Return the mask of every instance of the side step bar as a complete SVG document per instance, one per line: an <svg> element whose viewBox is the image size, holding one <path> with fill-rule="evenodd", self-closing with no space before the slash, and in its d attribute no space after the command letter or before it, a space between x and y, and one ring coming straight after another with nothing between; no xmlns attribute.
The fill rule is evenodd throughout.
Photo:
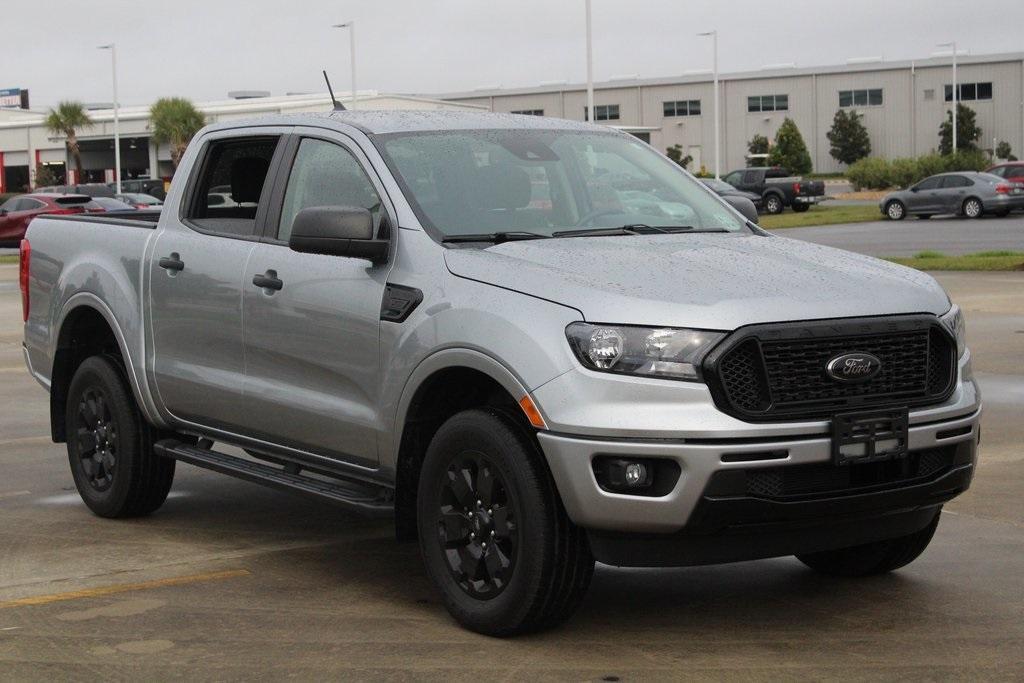
<svg viewBox="0 0 1024 683"><path fill-rule="evenodd" d="M157 455L174 459L248 481L329 501L366 516L381 517L391 515L394 510L393 497L387 488L339 480L328 480L300 474L297 467L285 469L195 446L173 439L165 439L154 444L154 450Z"/></svg>

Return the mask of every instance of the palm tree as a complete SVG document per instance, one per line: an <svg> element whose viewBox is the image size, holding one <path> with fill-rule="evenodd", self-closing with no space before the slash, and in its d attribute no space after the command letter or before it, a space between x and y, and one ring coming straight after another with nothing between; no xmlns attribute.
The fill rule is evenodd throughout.
<svg viewBox="0 0 1024 683"><path fill-rule="evenodd" d="M77 137L77 131L93 124L83 104L75 101L61 101L55 109L50 109L44 124L53 135L66 135L66 147L73 159L75 164L77 177L81 178L82 167L80 146Z"/></svg>
<svg viewBox="0 0 1024 683"><path fill-rule="evenodd" d="M169 144L171 148L172 165L176 170L191 139L205 124L205 118L188 99L172 97L159 99L150 107L150 123L154 140L160 144Z"/></svg>

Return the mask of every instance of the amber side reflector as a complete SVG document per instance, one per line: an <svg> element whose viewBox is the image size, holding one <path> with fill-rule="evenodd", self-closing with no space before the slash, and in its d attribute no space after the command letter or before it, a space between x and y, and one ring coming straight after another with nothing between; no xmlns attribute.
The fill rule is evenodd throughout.
<svg viewBox="0 0 1024 683"><path fill-rule="evenodd" d="M525 395L519 402L520 405L532 426L538 429L546 429L546 424L537 407L529 395Z"/></svg>

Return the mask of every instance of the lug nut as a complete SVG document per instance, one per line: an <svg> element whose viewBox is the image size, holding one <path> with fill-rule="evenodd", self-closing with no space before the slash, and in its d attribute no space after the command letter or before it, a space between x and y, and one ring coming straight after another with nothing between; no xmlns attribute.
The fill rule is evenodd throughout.
<svg viewBox="0 0 1024 683"><path fill-rule="evenodd" d="M496 534L494 530L491 530L490 533L490 535L492 538L495 537Z"/></svg>
<svg viewBox="0 0 1024 683"><path fill-rule="evenodd" d="M470 536L471 539L475 539L475 533L471 531Z"/></svg>
<svg viewBox="0 0 1024 683"><path fill-rule="evenodd" d="M482 543L482 548L486 549L487 547L487 543L485 542Z"/></svg>

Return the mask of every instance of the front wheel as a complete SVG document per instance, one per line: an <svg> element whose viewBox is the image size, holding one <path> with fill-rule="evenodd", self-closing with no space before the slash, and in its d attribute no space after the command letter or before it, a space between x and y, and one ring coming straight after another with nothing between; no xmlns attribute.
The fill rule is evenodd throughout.
<svg viewBox="0 0 1024 683"><path fill-rule="evenodd" d="M905 536L852 547L796 556L801 562L818 572L829 576L852 577L859 577L886 573L900 568L910 563L922 554L934 536L941 514L941 507L931 522L921 530Z"/></svg>
<svg viewBox="0 0 1024 683"><path fill-rule="evenodd" d="M775 194L770 194L764 198L765 211L769 214L779 214L783 212L784 206L782 198Z"/></svg>
<svg viewBox="0 0 1024 683"><path fill-rule="evenodd" d="M510 416L496 409L472 409L454 415L441 426L429 445L421 473L417 499L418 536L426 570L452 616L467 629L493 636L506 636L541 630L558 624L572 614L581 601L592 576L594 563L584 532L569 520L533 436Z"/></svg>
<svg viewBox="0 0 1024 683"><path fill-rule="evenodd" d="M70 466L75 484L84 502L97 515L110 518L142 516L151 513L161 506L168 494L174 477L175 461L159 457L153 453L151 429L140 414L119 363L108 357L95 356L87 359L78 367L69 386L66 407L67 448Z"/></svg>
<svg viewBox="0 0 1024 683"><path fill-rule="evenodd" d="M980 218L983 213L983 207L979 199L974 198L970 198L965 200L962 207L962 211L963 215L969 218Z"/></svg>
<svg viewBox="0 0 1024 683"><path fill-rule="evenodd" d="M896 199L886 204L885 211L886 216L891 220L902 220L906 215L906 208L904 204Z"/></svg>

